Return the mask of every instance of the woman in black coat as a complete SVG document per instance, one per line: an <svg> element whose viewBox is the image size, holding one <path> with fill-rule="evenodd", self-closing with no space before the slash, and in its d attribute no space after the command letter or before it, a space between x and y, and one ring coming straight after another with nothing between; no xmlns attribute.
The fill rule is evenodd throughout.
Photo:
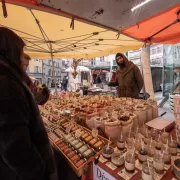
<svg viewBox="0 0 180 180"><path fill-rule="evenodd" d="M45 129L37 106L28 87L24 81L24 73L21 69L21 56L23 52L24 45L25 45L21 38L17 36L14 32L6 28L0 27L0 180L58 180L57 176L54 158L47 134Z"/></svg>

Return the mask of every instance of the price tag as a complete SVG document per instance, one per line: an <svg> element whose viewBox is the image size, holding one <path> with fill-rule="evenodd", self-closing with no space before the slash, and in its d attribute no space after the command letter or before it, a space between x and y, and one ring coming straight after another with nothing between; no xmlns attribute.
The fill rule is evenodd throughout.
<svg viewBox="0 0 180 180"><path fill-rule="evenodd" d="M138 158L135 163L135 167L140 170L142 170L142 165L139 161Z"/></svg>
<svg viewBox="0 0 180 180"><path fill-rule="evenodd" d="M170 165L169 165L165 164L164 167L165 170L167 170L172 166Z"/></svg>
<svg viewBox="0 0 180 180"><path fill-rule="evenodd" d="M171 158L173 161L179 157L177 156L171 156Z"/></svg>
<svg viewBox="0 0 180 180"><path fill-rule="evenodd" d="M163 174L159 174L155 172L154 173L154 179L157 180L161 180L164 175L165 175L166 171L165 170Z"/></svg>
<svg viewBox="0 0 180 180"><path fill-rule="evenodd" d="M82 133L81 130L76 130L75 135L77 138L81 138L80 137Z"/></svg>
<svg viewBox="0 0 180 180"><path fill-rule="evenodd" d="M100 162L103 163L107 162L108 160L101 155L99 159Z"/></svg>
<svg viewBox="0 0 180 180"><path fill-rule="evenodd" d="M153 158L152 157L148 157L147 160L151 162L153 162Z"/></svg>
<svg viewBox="0 0 180 180"><path fill-rule="evenodd" d="M107 164L106 162L106 167L107 165L110 169L114 170L118 167L116 166L110 162L108 162Z"/></svg>
<svg viewBox="0 0 180 180"><path fill-rule="evenodd" d="M134 173L128 173L124 168L123 170L118 172L118 175L122 177L123 179L128 180L132 178L138 171L136 170L135 169Z"/></svg>
<svg viewBox="0 0 180 180"><path fill-rule="evenodd" d="M73 125L69 125L66 129L66 133L69 134L71 130L72 126Z"/></svg>

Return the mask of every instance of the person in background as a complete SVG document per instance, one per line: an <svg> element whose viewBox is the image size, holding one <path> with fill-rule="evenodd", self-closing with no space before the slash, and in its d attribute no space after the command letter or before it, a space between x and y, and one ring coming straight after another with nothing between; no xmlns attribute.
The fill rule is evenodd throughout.
<svg viewBox="0 0 180 180"><path fill-rule="evenodd" d="M68 80L67 77L64 76L62 82L63 90L66 91L67 91Z"/></svg>
<svg viewBox="0 0 180 180"><path fill-rule="evenodd" d="M46 103L48 100L50 95L50 91L49 90L45 84L41 85L39 85L39 81L37 80L36 79L34 83L33 83L26 72L29 65L29 61L31 60L30 56L25 53L23 53L21 57L21 67L24 72L24 80L26 83L28 87L29 87L35 98L35 100L38 105L42 105Z"/></svg>
<svg viewBox="0 0 180 180"><path fill-rule="evenodd" d="M33 88L32 92L34 95L37 91L37 80L35 80L33 84Z"/></svg>
<svg viewBox="0 0 180 180"><path fill-rule="evenodd" d="M100 73L98 74L97 75L95 79L95 84L101 84L102 82L100 77Z"/></svg>
<svg viewBox="0 0 180 180"><path fill-rule="evenodd" d="M36 104L28 86L24 81L24 72L22 68L21 58L25 44L24 44L23 40L12 31L4 27L0 27L0 82L1 86L0 91L0 180L58 180L54 158L54 157L43 122Z"/></svg>
<svg viewBox="0 0 180 180"><path fill-rule="evenodd" d="M118 86L117 90L118 96L119 97L126 97L139 98L139 94L144 84L142 76L139 69L134 63L130 61L121 53L117 53L116 56L116 61L119 67L118 68L116 72L116 77L115 81L112 81L107 85L112 86Z"/></svg>

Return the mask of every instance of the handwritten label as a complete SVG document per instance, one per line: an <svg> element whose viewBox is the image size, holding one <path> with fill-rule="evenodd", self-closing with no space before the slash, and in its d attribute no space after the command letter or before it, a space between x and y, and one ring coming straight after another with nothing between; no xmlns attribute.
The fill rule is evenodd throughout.
<svg viewBox="0 0 180 180"><path fill-rule="evenodd" d="M128 173L124 168L123 170L118 172L118 175L124 179L127 180L131 179L135 174L138 174L136 173L139 171L135 170L134 173Z"/></svg>
<svg viewBox="0 0 180 180"><path fill-rule="evenodd" d="M135 163L135 167L140 170L142 170L142 165L139 161L138 158Z"/></svg>
<svg viewBox="0 0 180 180"><path fill-rule="evenodd" d="M166 171L165 170L163 174L159 174L155 172L154 173L154 179L157 180L161 180L164 175L165 175Z"/></svg>
<svg viewBox="0 0 180 180"><path fill-rule="evenodd" d="M116 166L110 162L109 162L105 164L107 165L106 166L113 170L114 170L118 167Z"/></svg>
<svg viewBox="0 0 180 180"><path fill-rule="evenodd" d="M172 166L170 165L169 165L165 164L164 167L165 170L167 170Z"/></svg>
<svg viewBox="0 0 180 180"><path fill-rule="evenodd" d="M105 158L101 155L99 159L100 162L103 163L107 162L109 160Z"/></svg>
<svg viewBox="0 0 180 180"><path fill-rule="evenodd" d="M147 157L147 160L151 162L153 162L153 158L151 157Z"/></svg>

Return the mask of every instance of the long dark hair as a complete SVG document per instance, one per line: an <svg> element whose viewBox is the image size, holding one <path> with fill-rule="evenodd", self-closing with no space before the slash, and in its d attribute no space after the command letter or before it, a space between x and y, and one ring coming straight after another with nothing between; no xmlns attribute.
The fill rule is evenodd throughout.
<svg viewBox="0 0 180 180"><path fill-rule="evenodd" d="M11 30L4 27L0 27L0 56L1 56L3 61L4 61L11 66L15 66L19 68L20 71L21 67L21 56L23 52L23 47L24 49L25 44L21 38L16 34L12 31Z"/></svg>

